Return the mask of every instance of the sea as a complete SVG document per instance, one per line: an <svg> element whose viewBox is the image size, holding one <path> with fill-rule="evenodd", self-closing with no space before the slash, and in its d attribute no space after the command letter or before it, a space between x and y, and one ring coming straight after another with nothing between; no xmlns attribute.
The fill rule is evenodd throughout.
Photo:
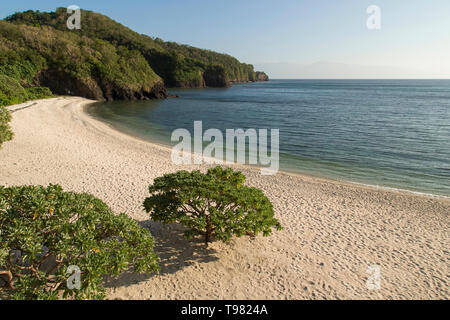
<svg viewBox="0 0 450 320"><path fill-rule="evenodd" d="M279 129L279 148L280 170L387 188L403 189L415 192L450 197L450 80L271 80L266 82L235 84L228 88L184 89L169 89L169 93L179 97L162 100L101 102L90 105L87 110L89 114L123 132L152 142L172 146L179 142L171 142L172 131L183 127L193 133L194 121L202 121L203 130L213 128L221 130L225 135L226 129Z"/></svg>

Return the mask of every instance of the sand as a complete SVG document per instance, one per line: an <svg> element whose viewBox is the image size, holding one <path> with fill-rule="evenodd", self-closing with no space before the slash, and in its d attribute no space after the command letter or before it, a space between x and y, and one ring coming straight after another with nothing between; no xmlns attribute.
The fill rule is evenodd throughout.
<svg viewBox="0 0 450 320"><path fill-rule="evenodd" d="M446 199L279 172L276 176L261 176L258 169L238 166L248 177L248 184L262 189L274 204L275 214L285 228L269 237L245 238L234 239L228 244L216 242L206 249L200 240L188 241L183 239L181 228L151 222L141 206L148 187L155 177L182 169L197 169L206 170L207 166L176 166L170 162L170 149L125 135L90 117L82 110L91 100L59 97L16 106L12 122L15 138L0 150L0 184L9 186L27 184L60 184L67 190L90 193L105 201L115 212L124 212L150 229L156 239L156 249L161 258L162 269L160 275L138 275L124 272L119 278L107 281L108 299L422 299L449 299L449 226L450 200ZM379 265L381 277L379 289L367 285L368 276L367 271L370 265Z"/></svg>

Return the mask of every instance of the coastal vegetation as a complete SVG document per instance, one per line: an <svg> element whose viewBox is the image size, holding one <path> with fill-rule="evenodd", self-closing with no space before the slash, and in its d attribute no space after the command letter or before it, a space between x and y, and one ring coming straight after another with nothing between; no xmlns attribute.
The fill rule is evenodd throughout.
<svg viewBox="0 0 450 320"><path fill-rule="evenodd" d="M107 275L116 276L130 268L137 273L150 273L159 271L158 259L153 250L154 240L149 231L139 226L137 222L124 214L115 215L105 203L90 195L63 191L60 186L51 185L46 188L40 186L0 187L0 280L7 283L6 298L15 299L57 299L62 297L76 299L99 299L104 297L103 279Z"/></svg>
<svg viewBox="0 0 450 320"><path fill-rule="evenodd" d="M100 14L83 10L83 28L74 32L66 28L67 12L61 8L52 13L29 11L15 14L0 22L0 146L14 137L10 125L11 115L6 106L58 95L75 95L96 100L141 99L168 98L166 87L223 87L235 82L257 81L262 79L259 73L255 73L252 65L242 63L231 56L162 40L139 34ZM154 240L150 232L125 214L115 215L105 203L91 195L64 191L58 184L49 187L35 186L0 187L0 299L100 299L105 297L104 279L130 269L138 273L159 272L158 258L154 250ZM151 196L143 204L155 222L178 222L190 228L185 236L204 235L206 245L214 239L226 242L233 236L271 234L273 228L282 229L274 217L272 205L260 190L244 186L245 177L242 173L218 167L205 173L182 171L156 179L154 185L150 187Z"/></svg>
<svg viewBox="0 0 450 320"><path fill-rule="evenodd" d="M43 87L23 87L21 83L14 77L8 76L4 74L0 74L0 105L5 106L22 103L28 100L32 100L46 98L51 96L52 94L49 88Z"/></svg>
<svg viewBox="0 0 450 320"><path fill-rule="evenodd" d="M12 135L8 123L10 116L3 106L21 103L30 100L50 97L54 94L63 95L75 95L95 100L119 100L123 99L140 100L168 97L166 87L225 87L234 82L265 81L269 78L261 72L255 72L252 65L243 63L228 55L163 40L140 34L101 14L82 10L82 30L69 30L66 23L68 16L66 8L59 8L54 12L27 11L15 13L0 22L0 144L11 139Z"/></svg>
<svg viewBox="0 0 450 320"><path fill-rule="evenodd" d="M13 138L13 134L10 127L9 122L11 120L11 116L9 112L5 107L0 105L0 147L1 149L3 143L7 141L9 141Z"/></svg>
<svg viewBox="0 0 450 320"><path fill-rule="evenodd" d="M0 75L7 80L7 87L3 86L0 89L9 100L6 104L21 102L39 95L49 94L50 90L56 94L70 94L98 100L131 99L142 99L166 96L165 89L161 78L156 75L139 52L120 46L115 46L103 40L89 38L69 31L63 32L47 26L31 26L0 21Z"/></svg>
<svg viewBox="0 0 450 320"><path fill-rule="evenodd" d="M236 58L229 55L215 52L173 42L166 42L160 39L140 34L101 14L89 11L82 10L82 28L73 32L91 39L100 39L106 41L116 47L121 46L139 52L146 60L153 71L163 79L166 86L173 87L190 87L225 86L233 82L239 82L256 81L263 78L257 76L252 65L239 62ZM67 12L65 8L59 8L54 12L27 11L14 14L5 20L15 24L25 24L41 28L47 26L65 32L69 32L66 25L67 17ZM214 69L218 73L212 73Z"/></svg>
<svg viewBox="0 0 450 320"><path fill-rule="evenodd" d="M46 98L52 95L51 91L45 87L31 87L23 86L26 82L26 77L32 72L27 67L17 60L19 63L15 65L9 61L8 57L1 54L3 53L0 48L0 149L4 142L11 140L13 136L9 123L11 119L10 113L5 106L22 103L28 100L32 100ZM12 56L17 53L11 52Z"/></svg>
<svg viewBox="0 0 450 320"><path fill-rule="evenodd" d="M155 179L153 184L149 188L150 196L144 202L144 209L150 213L152 220L165 223L180 223L188 228L184 236L189 239L196 235L202 235L206 245L214 239L228 242L232 236L240 237L246 235L255 236L261 232L264 236L269 236L274 228L281 230L281 225L274 217L273 205L260 189L244 186L245 176L240 172L216 167L203 174L199 171L188 172L184 171L166 175Z"/></svg>
<svg viewBox="0 0 450 320"><path fill-rule="evenodd" d="M49 185L48 187L34 186L0 187L0 289L0 297L11 299L103 299L105 295L104 276L118 276L122 271L132 270L137 273L153 273L159 271L159 259L154 251L154 239L148 229L139 226L137 222L124 214L115 215L105 203L89 194L66 192L58 185ZM154 183L149 189L152 195L144 201L145 210L151 213L152 220L167 223L177 222L189 228L184 235L189 238L202 234L206 245L215 239L227 242L234 236L249 235L253 237L260 233L269 237L273 228L282 229L280 223L275 219L272 204L261 190L243 185L246 177L240 172L217 167L205 173L181 171L155 179Z"/></svg>

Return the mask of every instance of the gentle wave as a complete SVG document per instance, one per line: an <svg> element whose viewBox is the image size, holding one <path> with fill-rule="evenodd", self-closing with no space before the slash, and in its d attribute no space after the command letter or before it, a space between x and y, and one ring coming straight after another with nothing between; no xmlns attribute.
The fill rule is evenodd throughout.
<svg viewBox="0 0 450 320"><path fill-rule="evenodd" d="M127 101L94 104L89 110L91 114L125 132L146 139L169 145L171 132L178 128L185 128L193 132L193 121L202 120L204 129L217 128L224 132L228 128L280 128L280 154L281 168L288 171L307 173L364 184L444 196L450 196L450 80L273 80L268 82L236 85L230 88L195 90L184 89L170 90L181 98L156 101L133 102Z"/></svg>

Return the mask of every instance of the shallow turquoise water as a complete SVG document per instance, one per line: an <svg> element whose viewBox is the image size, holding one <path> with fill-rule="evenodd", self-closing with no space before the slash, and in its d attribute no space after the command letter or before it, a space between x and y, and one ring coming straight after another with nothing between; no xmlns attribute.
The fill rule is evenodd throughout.
<svg viewBox="0 0 450 320"><path fill-rule="evenodd" d="M178 128L185 128L193 132L193 123L197 120L203 120L203 129L216 128L221 130L237 128L280 128L280 167L285 170L304 173L357 182L441 195L450 196L450 80L273 80L268 82L235 85L231 88L211 89L185 89L169 90L171 94L180 95L177 99L138 102L126 101L93 104L88 110L91 114L125 132L145 139L171 145L170 138L172 131Z"/></svg>

